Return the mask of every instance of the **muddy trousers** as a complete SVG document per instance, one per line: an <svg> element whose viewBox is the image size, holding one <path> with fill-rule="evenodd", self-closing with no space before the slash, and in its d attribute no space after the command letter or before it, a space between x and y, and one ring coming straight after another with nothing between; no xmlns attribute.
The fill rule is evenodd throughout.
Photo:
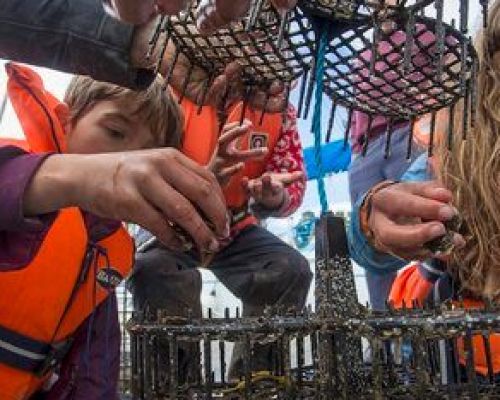
<svg viewBox="0 0 500 400"><path fill-rule="evenodd" d="M233 242L216 256L209 267L214 274L243 304L242 316L260 316L266 306L282 306L286 309L293 307L300 309L304 306L312 277L308 261L297 251L260 226L249 226L240 232ZM173 252L162 247L153 247L145 252L137 254L134 271L128 282L129 288L133 294L135 307L141 309L147 305L151 312L161 309L174 316L187 316L189 311L193 317L201 316L200 296L202 283L200 273L196 268L199 263L197 255L193 252L183 253ZM252 356L251 367L253 371L271 370L273 353L271 345L256 345ZM190 373L190 364L197 363L198 344L180 346L179 353L180 380L185 380ZM236 343L228 376L233 379L242 376L242 344Z"/></svg>

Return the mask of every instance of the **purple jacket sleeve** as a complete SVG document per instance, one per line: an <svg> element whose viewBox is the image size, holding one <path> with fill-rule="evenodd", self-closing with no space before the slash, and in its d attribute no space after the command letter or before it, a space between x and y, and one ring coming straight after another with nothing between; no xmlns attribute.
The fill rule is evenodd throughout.
<svg viewBox="0 0 500 400"><path fill-rule="evenodd" d="M73 337L74 341L71 350L62 363L58 380L48 393L43 396L43 400L87 400L91 399L100 400L115 400L117 396L117 386L120 364L120 330L118 318L117 300L115 294L110 294L109 298L96 308L95 312L82 324Z"/></svg>
<svg viewBox="0 0 500 400"><path fill-rule="evenodd" d="M25 218L23 214L23 199L25 191L36 171L49 154L29 154L14 146L0 147L0 271L15 269L21 268L29 262L40 245L56 213L41 216L34 218Z"/></svg>

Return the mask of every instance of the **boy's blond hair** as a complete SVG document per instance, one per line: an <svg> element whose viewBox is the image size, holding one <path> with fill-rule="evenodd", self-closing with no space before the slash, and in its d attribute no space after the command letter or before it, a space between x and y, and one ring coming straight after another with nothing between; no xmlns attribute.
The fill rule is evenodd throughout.
<svg viewBox="0 0 500 400"><path fill-rule="evenodd" d="M162 80L159 76L146 90L136 91L108 83L98 81L86 76L77 76L70 82L65 95L65 102L68 106L70 111L70 120L73 124L86 114L98 102L108 100L124 100L131 105L132 114L140 114L154 136L157 147L180 147L182 141L183 125L184 121L182 112L177 102L172 95L169 89L163 89Z"/></svg>

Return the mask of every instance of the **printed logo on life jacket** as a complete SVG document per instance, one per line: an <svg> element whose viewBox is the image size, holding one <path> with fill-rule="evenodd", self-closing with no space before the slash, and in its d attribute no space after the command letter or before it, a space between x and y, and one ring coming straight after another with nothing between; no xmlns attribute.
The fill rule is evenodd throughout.
<svg viewBox="0 0 500 400"><path fill-rule="evenodd" d="M249 149L255 149L265 147L267 147L268 143L268 135L265 133L259 132L255 132L250 135Z"/></svg>
<svg viewBox="0 0 500 400"><path fill-rule="evenodd" d="M123 277L120 272L115 269L111 268L104 268L99 270L96 277L97 282L105 289L114 289L120 284L123 279Z"/></svg>

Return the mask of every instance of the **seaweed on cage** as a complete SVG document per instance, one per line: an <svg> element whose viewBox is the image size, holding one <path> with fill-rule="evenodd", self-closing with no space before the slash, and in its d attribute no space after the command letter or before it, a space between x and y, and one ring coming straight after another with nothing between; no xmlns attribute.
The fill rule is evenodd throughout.
<svg viewBox="0 0 500 400"><path fill-rule="evenodd" d="M303 399L330 398L349 399L355 396L361 399L420 399L424 396L433 399L489 399L500 398L497 376L491 371L485 376L470 373L471 358L464 364L459 358L457 350L462 345L470 355L472 348L469 339L478 334L486 343L494 332L500 332L500 315L497 310L417 309L372 312L366 309L356 318L340 319L312 314L308 312L277 315L260 318L209 318L189 321L169 320L147 322L136 320L129 326L133 341L133 374L135 393L139 398L149 399L197 398L258 399L262 398ZM276 361L271 371L250 371L247 367L240 381L228 381L223 373L229 354L226 346L233 341L246 342L245 357L250 360L255 343L276 343ZM175 353L179 342L196 342L200 349L199 379L178 384ZM358 372L363 384L349 382L352 372L352 361L345 347L346 334L369 343L371 354ZM157 364L158 342L160 338L168 341L169 364ZM312 354L308 358L305 349L310 349ZM443 366L443 359L447 359L447 365Z"/></svg>
<svg viewBox="0 0 500 400"><path fill-rule="evenodd" d="M132 370L134 394L141 399L329 399L333 398L344 399L500 399L499 376L495 373L491 348L492 336L500 332L500 309L488 303L482 309L466 310L459 304L444 303L437 306L414 304L397 309L389 305L387 311L374 311L356 304L352 269L345 250L345 237L343 223L332 215L324 215L317 224L316 293L316 310L268 309L262 317L239 317L239 310L231 317L227 308L223 317L198 319L170 317L161 312L154 316L136 313L128 326L132 341ZM199 350L199 361L193 367L198 371L190 378L180 382L176 355L179 343L192 342ZM239 380L232 381L227 378L227 362L230 355L229 346L236 341L244 343L244 370ZM273 343L273 362L269 371L251 371L251 356L256 345ZM487 368L486 375L475 372L473 343L477 339L484 344ZM158 363L159 340L168 343L166 362ZM345 280L345 284L338 284L338 279ZM365 355L360 359L362 349Z"/></svg>

